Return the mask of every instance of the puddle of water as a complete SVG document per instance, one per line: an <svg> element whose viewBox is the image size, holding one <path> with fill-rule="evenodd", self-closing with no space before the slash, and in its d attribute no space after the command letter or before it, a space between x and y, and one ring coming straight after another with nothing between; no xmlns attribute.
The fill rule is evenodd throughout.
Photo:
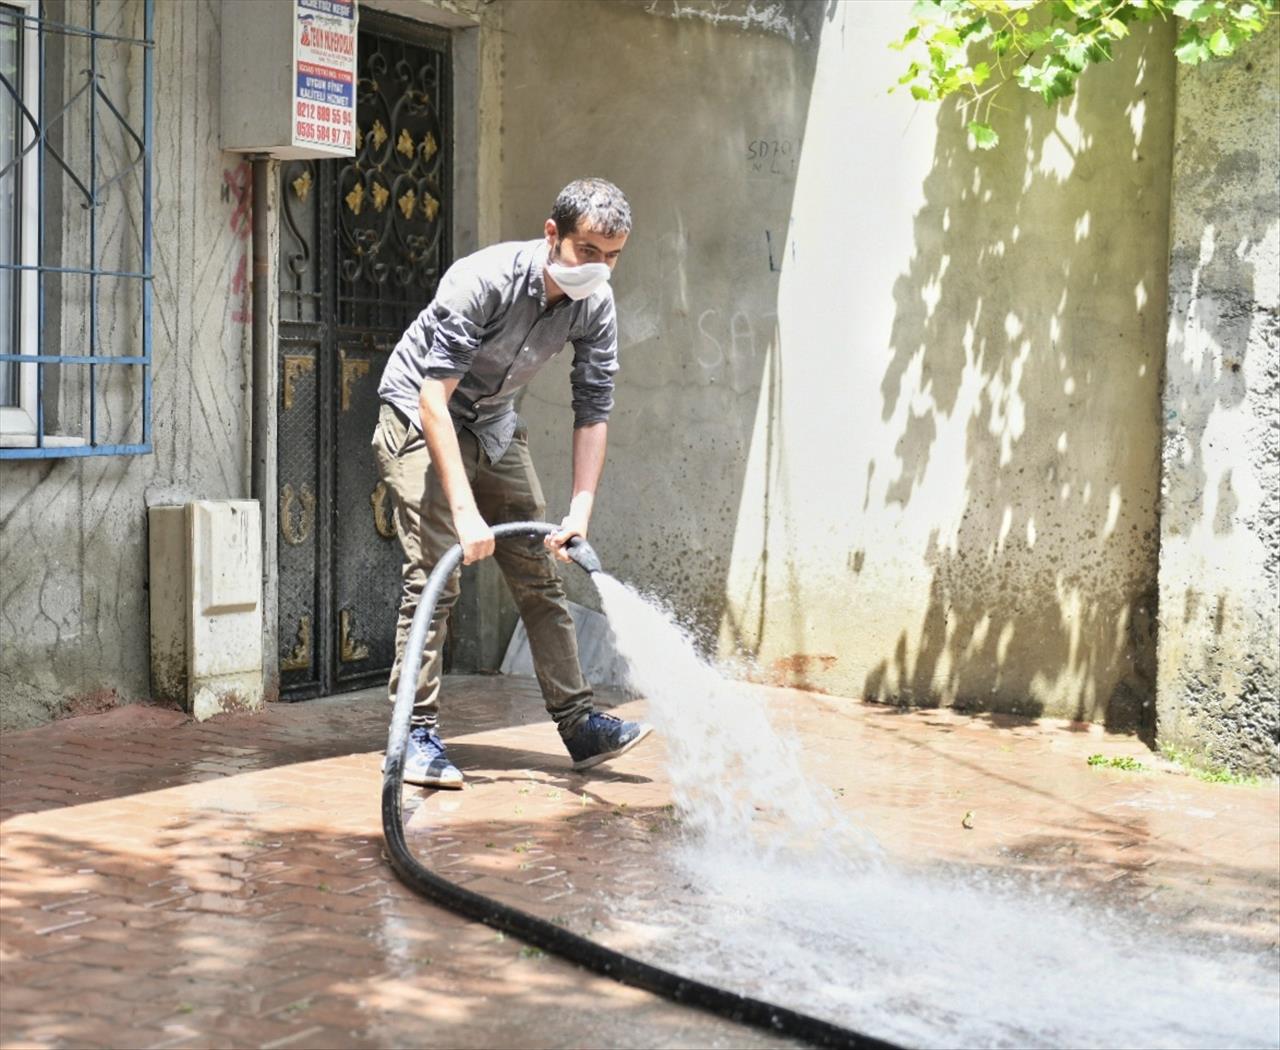
<svg viewBox="0 0 1280 1050"><path fill-rule="evenodd" d="M1149 914L1113 912L1047 882L960 871L908 872L887 861L872 838L843 817L824 790L805 777L799 743L771 726L764 695L725 678L698 656L690 640L661 607L605 574L594 577L634 689L648 699L651 720L664 737L675 799L687 836L664 862L680 894L664 902L614 902L630 949L679 972L797 1008L879 1037L915 1046L1274 1047L1280 1043L1280 974L1275 953L1244 950L1223 940L1187 940Z"/></svg>

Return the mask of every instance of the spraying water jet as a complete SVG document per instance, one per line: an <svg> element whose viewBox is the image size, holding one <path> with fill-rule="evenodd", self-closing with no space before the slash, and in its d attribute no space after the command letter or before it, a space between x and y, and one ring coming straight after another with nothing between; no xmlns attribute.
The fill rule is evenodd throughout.
<svg viewBox="0 0 1280 1050"><path fill-rule="evenodd" d="M478 921L599 974L684 1004L781 1035L801 1039L815 1046L881 1050L894 1050L892 1044L764 1000L727 991L652 965L575 934L548 921L459 886L424 866L408 848L403 821L403 770L415 690L429 624L444 585L463 559L462 546L456 545L442 556L427 581L409 632L388 735L382 785L382 822L390 864L402 882L419 894L473 921ZM514 522L493 527L494 538L546 536L557 531L559 527L545 522ZM595 550L584 540L576 538L566 546L569 557L592 576L604 571Z"/></svg>

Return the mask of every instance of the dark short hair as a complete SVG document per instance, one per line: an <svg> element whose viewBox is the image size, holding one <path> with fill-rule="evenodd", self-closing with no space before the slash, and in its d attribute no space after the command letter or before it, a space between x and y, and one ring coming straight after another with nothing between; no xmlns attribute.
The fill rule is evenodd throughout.
<svg viewBox="0 0 1280 1050"><path fill-rule="evenodd" d="M561 237L578 232L580 224L607 237L630 233L632 221L629 203L620 189L606 180L598 178L586 178L573 181L560 191L553 206L551 216Z"/></svg>

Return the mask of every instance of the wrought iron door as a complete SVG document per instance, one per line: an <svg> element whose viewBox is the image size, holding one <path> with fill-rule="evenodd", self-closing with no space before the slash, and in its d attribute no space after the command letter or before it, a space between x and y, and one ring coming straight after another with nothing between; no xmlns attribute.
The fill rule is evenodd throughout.
<svg viewBox="0 0 1280 1050"><path fill-rule="evenodd" d="M297 699L364 686L387 678L393 660L401 558L392 518L392 497L379 482L369 443L378 417L377 387L387 356L409 323L430 299L449 259L450 187L449 131L444 123L451 111L448 37L408 21L362 12L358 48L357 155L350 160L288 162L282 166L278 439L280 676L282 698Z"/></svg>

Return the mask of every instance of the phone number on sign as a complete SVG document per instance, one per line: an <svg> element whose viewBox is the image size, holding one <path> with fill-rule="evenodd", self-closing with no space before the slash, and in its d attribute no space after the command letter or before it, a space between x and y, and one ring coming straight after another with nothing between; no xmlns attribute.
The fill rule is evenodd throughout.
<svg viewBox="0 0 1280 1050"><path fill-rule="evenodd" d="M307 141L346 148L352 144L353 138L352 132L349 128L333 127L326 124L320 124L301 120L296 123L297 137Z"/></svg>

